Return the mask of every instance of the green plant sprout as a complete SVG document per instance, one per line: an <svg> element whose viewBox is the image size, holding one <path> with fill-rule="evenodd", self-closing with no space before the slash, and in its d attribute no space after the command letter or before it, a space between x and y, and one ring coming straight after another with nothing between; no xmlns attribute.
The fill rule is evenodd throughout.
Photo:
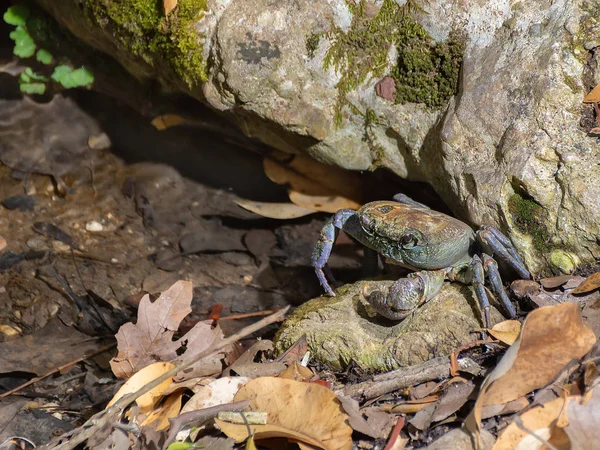
<svg viewBox="0 0 600 450"><path fill-rule="evenodd" d="M54 59L52 54L44 49L38 49L36 54L36 45L27 27L28 23L34 23L35 18L30 19L30 10L26 4L17 4L9 7L3 16L5 22L16 27L9 36L15 43L13 53L20 58L29 58L35 55L37 61L45 65L51 65ZM87 68L79 68L75 69L65 64L55 66L49 78L61 85L66 89L90 86L94 80L93 74ZM44 94L46 90L46 83L50 80L45 76L35 73L31 67L27 67L20 75L18 80L21 92L28 94Z"/></svg>

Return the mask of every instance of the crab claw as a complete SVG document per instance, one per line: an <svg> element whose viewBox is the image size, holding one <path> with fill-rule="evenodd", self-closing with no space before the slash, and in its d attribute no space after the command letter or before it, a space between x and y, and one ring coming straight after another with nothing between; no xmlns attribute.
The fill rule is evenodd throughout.
<svg viewBox="0 0 600 450"><path fill-rule="evenodd" d="M369 293L367 284L363 289L363 296L376 312L385 317L394 320L401 320L406 317L425 300L425 285L423 279L418 276L411 276L406 278L401 278L391 285L387 292L380 290L375 290Z"/></svg>

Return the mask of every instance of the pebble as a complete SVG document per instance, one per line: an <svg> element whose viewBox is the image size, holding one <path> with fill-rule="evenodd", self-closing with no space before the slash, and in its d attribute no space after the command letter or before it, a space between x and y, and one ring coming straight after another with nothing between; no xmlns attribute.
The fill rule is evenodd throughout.
<svg viewBox="0 0 600 450"><path fill-rule="evenodd" d="M85 227L87 231L92 232L98 232L103 231L103 225L96 221L90 221L86 223Z"/></svg>
<svg viewBox="0 0 600 450"><path fill-rule="evenodd" d="M70 251L70 246L60 241L55 240L53 241L52 242L52 246L54 249L55 250L61 252L66 252Z"/></svg>

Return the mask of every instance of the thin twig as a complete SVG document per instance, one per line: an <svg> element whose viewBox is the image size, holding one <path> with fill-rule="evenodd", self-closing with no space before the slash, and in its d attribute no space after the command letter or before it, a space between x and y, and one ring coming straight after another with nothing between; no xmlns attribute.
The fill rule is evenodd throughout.
<svg viewBox="0 0 600 450"><path fill-rule="evenodd" d="M97 431L112 424L124 409L145 393L150 391L179 372L191 366L202 359L271 324L281 320L287 312L289 308L289 306L280 310L274 314L244 328L237 333L217 343L213 344L208 348L187 361L177 363L174 367L157 378L146 384L136 391L130 394L125 395L118 400L110 407L93 416L79 428L71 433L71 437L68 442L52 447L44 446L40 449L68 450L72 450L94 435Z"/></svg>
<svg viewBox="0 0 600 450"><path fill-rule="evenodd" d="M32 379L23 384L0 395L0 400L15 393L31 385L68 367L83 361L89 358L98 354L106 351L116 346L116 343L112 343L101 348L97 350L92 353L62 365L41 376Z"/></svg>
<svg viewBox="0 0 600 450"><path fill-rule="evenodd" d="M239 314L235 314L218 318L217 321L234 320L249 318L256 317L266 316L268 315L276 312L276 310L268 310L264 311L260 311L248 313Z"/></svg>

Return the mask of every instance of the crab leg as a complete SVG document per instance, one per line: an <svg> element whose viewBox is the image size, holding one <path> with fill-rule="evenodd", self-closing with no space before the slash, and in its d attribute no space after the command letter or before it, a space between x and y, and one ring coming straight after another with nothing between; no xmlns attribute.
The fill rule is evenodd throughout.
<svg viewBox="0 0 600 450"><path fill-rule="evenodd" d="M484 227L476 233L477 237L482 244L497 254L511 266L522 278L527 279L531 278L529 271L525 268L524 264L517 254L510 240L498 230L493 227Z"/></svg>
<svg viewBox="0 0 600 450"><path fill-rule="evenodd" d="M393 195L393 200L397 202L417 207L428 209L430 209L429 207L425 205L415 201L409 197L404 194L400 193Z"/></svg>
<svg viewBox="0 0 600 450"><path fill-rule="evenodd" d="M489 314L490 304L484 285L485 275L483 264L479 256L475 255L471 262L472 284L475 290L476 297L478 299L482 309L482 316L484 325L487 329L491 327L490 312Z"/></svg>
<svg viewBox="0 0 600 450"><path fill-rule="evenodd" d="M498 266L495 260L486 254L483 254L483 261L484 269L487 274L495 294L500 298L510 318L514 318L516 315L516 311L509 299L505 290L498 270Z"/></svg>
<svg viewBox="0 0 600 450"><path fill-rule="evenodd" d="M356 214L355 210L343 209L338 211L335 215L326 222L321 230L320 235L312 255L311 264L314 268L318 279L325 290L330 296L336 296L333 290L330 286L324 273L324 269L329 258L336 238L337 233L336 229L342 229L349 218Z"/></svg>

